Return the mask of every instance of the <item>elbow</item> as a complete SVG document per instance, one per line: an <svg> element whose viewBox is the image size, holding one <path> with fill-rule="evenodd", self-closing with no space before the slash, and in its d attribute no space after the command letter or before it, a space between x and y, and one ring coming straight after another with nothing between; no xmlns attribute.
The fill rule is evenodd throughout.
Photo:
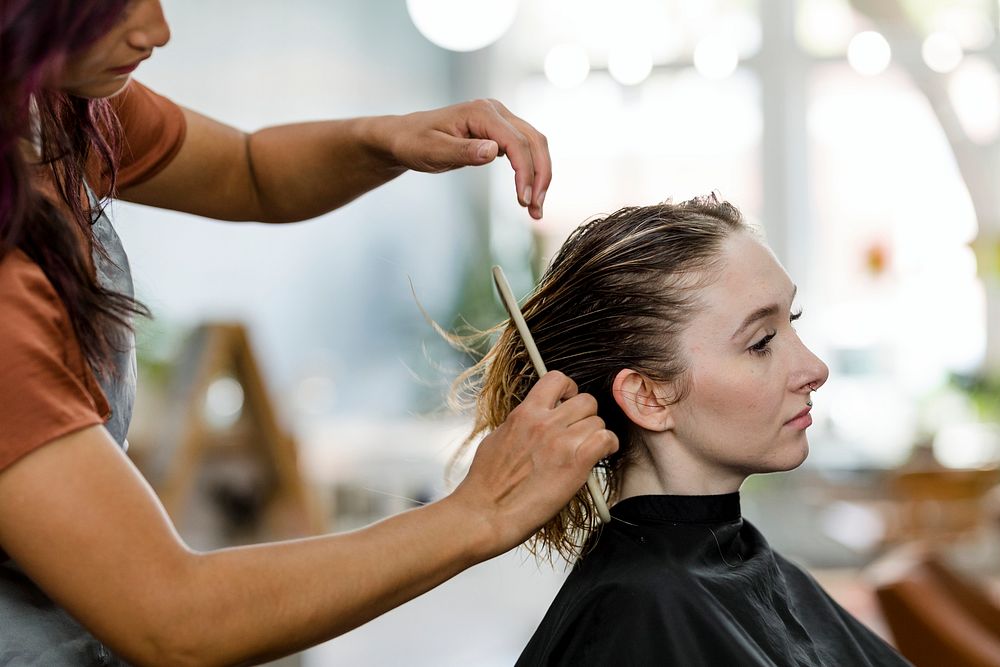
<svg viewBox="0 0 1000 667"><path fill-rule="evenodd" d="M128 637L116 642L108 642L117 653L131 664L141 667L149 667L169 665L178 667L199 666L212 664L194 643L186 641L181 633L174 633L173 624L163 617L155 628L143 623L144 627L137 627L137 623L133 622L132 627L126 630Z"/></svg>
<svg viewBox="0 0 1000 667"><path fill-rule="evenodd" d="M124 656L133 664L139 667L169 666L176 667L200 666L210 664L191 653L184 651L176 651L166 645L157 645L145 648L140 651L130 653Z"/></svg>
<svg viewBox="0 0 1000 667"><path fill-rule="evenodd" d="M291 215L275 202L274 198L269 196L261 180L259 169L254 157L252 134L244 133L244 144L248 189L252 194L250 203L255 213L246 217L265 224L280 224L300 221L304 218Z"/></svg>
<svg viewBox="0 0 1000 667"><path fill-rule="evenodd" d="M168 576L159 577L158 585L151 586L144 598L140 598L119 627L124 629L113 646L125 659L138 666L210 667L215 665L232 664L232 660L225 660L220 649L225 644L212 631L212 621L206 617L202 586L198 586L190 568L196 555L187 560L187 567L180 568Z"/></svg>
<svg viewBox="0 0 1000 667"><path fill-rule="evenodd" d="M144 623L144 627L137 627L137 623L133 623L131 628L127 630L128 637L112 644L112 648L131 664L141 667L148 667L169 665L178 667L199 666L212 664L194 642L186 641L182 633L177 633L168 619L162 618L156 628Z"/></svg>
<svg viewBox="0 0 1000 667"><path fill-rule="evenodd" d="M135 634L122 651L122 656L138 667L160 667L168 665L172 667L211 667L233 663L220 657L217 645L209 641L205 630L198 631L192 615L189 619L173 621L167 618L161 618L155 627L150 625ZM211 624L203 623L205 627Z"/></svg>

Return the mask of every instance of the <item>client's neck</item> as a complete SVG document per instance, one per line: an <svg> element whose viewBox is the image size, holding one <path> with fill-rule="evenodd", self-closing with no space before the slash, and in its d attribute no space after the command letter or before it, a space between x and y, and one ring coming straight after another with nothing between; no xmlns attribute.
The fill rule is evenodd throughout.
<svg viewBox="0 0 1000 667"><path fill-rule="evenodd" d="M636 461L627 463L620 473L622 478L618 500L641 495L716 495L737 492L747 475L741 472L720 468L690 455L681 444L675 441L666 446L658 446L665 443L657 443L649 449L640 444L641 454Z"/></svg>

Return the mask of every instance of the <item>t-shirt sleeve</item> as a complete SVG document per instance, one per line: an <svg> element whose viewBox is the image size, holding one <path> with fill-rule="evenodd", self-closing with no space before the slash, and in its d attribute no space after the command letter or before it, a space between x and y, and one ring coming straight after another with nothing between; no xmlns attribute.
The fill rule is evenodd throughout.
<svg viewBox="0 0 1000 667"><path fill-rule="evenodd" d="M28 453L54 439L90 425L103 423L110 414L109 406L79 347L67 314L57 294L41 269L21 251L14 249L0 259L0 470L5 469Z"/></svg>
<svg viewBox="0 0 1000 667"><path fill-rule="evenodd" d="M132 80L123 91L112 99L112 107L118 118L122 131L117 178L118 191L146 182L160 172L178 153L186 135L186 122L181 107L167 98L154 92L137 81ZM103 197L109 194L107 179L99 178L100 186L98 194Z"/></svg>

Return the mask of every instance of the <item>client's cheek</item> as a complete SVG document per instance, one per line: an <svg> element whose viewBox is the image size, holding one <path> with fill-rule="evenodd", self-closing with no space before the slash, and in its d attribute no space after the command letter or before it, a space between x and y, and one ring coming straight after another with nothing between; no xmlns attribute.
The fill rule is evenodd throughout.
<svg viewBox="0 0 1000 667"><path fill-rule="evenodd" d="M724 369L718 369L718 372L703 375L695 380L695 386L705 407L714 412L724 412L746 408L747 404L753 402L753 398L743 391L740 384Z"/></svg>
<svg viewBox="0 0 1000 667"><path fill-rule="evenodd" d="M733 415L738 418L742 415L752 418L760 415L761 410L767 407L767 394L758 383L740 383L732 380L727 384L725 392L720 392L720 408L737 413Z"/></svg>

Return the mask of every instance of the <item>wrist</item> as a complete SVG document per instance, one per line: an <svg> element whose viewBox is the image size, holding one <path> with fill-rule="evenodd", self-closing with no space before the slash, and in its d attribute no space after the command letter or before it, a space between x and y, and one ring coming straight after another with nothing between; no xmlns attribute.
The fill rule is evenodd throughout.
<svg viewBox="0 0 1000 667"><path fill-rule="evenodd" d="M354 127L355 140L369 158L371 168L378 171L388 172L397 175L407 170L397 157L394 147L394 140L397 134L393 128L398 121L399 116L384 115L358 118Z"/></svg>
<svg viewBox="0 0 1000 667"><path fill-rule="evenodd" d="M470 501L461 487L438 502L444 511L453 514L457 531L464 536L463 555L467 560L469 566L482 562L503 553L512 546L504 539L505 523L496 508L490 508L483 504Z"/></svg>

